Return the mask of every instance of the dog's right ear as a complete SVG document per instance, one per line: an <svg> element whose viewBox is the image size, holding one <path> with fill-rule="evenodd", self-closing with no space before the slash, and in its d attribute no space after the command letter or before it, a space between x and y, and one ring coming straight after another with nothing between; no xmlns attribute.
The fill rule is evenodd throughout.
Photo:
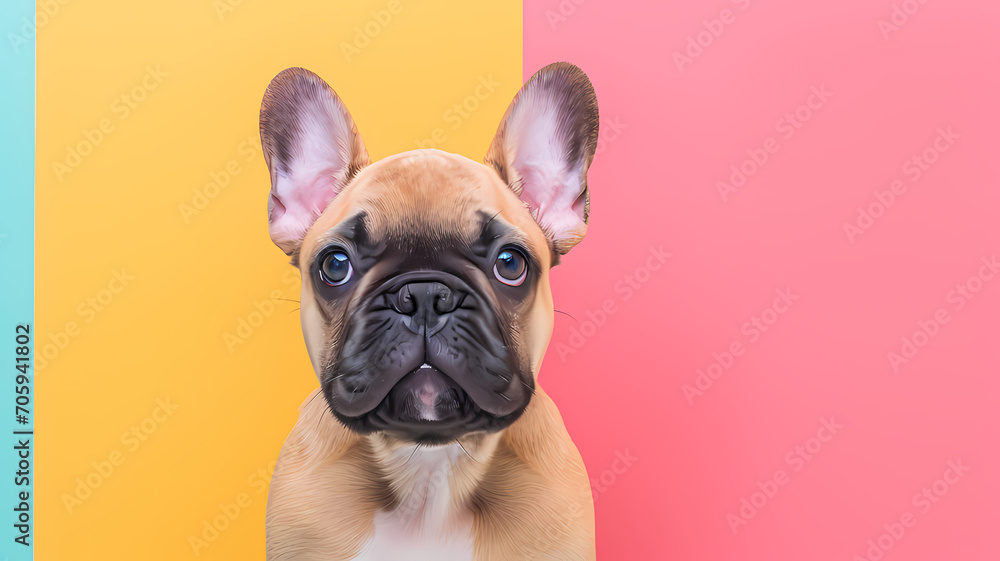
<svg viewBox="0 0 1000 561"><path fill-rule="evenodd" d="M597 101L593 86L585 73L573 64L561 62L549 65L535 73L516 95L502 120L485 160L523 201L557 253L565 254L585 236L590 209L587 173L596 151L599 123Z"/></svg>
<svg viewBox="0 0 1000 561"><path fill-rule="evenodd" d="M289 68L278 74L270 83L265 92L260 112L260 130L263 152L271 177L271 187L268 207L270 236L276 245L290 255L299 247L306 232L333 199L370 160L363 142L349 113L332 88L314 73L301 68Z"/></svg>

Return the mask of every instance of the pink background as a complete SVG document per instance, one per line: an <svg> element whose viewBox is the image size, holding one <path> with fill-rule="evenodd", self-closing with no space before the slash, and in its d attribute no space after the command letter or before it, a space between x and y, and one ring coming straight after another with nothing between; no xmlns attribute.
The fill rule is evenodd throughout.
<svg viewBox="0 0 1000 561"><path fill-rule="evenodd" d="M553 273L556 308L574 317L559 315L540 381L556 400L596 482L599 559L799 560L900 559L1000 559L996 510L1000 502L997 393L1000 279L980 261L1000 254L1000 193L997 168L1000 41L996 32L1000 7L986 2L926 0L816 2L723 0L693 3L527 0L524 6L525 78L549 62L569 59L590 74L598 94L605 142L591 170L592 214L588 236ZM744 352L690 403L683 389L734 343ZM723 199L716 184L766 145L773 151L737 191ZM709 25L718 33L680 70L674 59L725 9L730 23ZM894 369L888 353L900 353L924 321L932 336L917 335L917 354ZM857 225L860 206L879 216L849 240L843 224ZM672 255L658 270L644 270L651 249L661 247ZM783 313L767 312L786 288L797 298ZM756 337L743 324L761 315L774 323ZM898 29L883 36L878 20L891 21L896 5ZM804 110L814 87L833 94ZM933 150L939 128L958 136ZM906 162L928 149L926 170ZM778 121L799 109L800 129ZM888 209L875 196L896 187ZM740 514L743 498L764 506ZM822 429L824 419L841 426L834 436ZM959 478L949 462L969 467ZM971 300L953 291L966 284Z"/></svg>

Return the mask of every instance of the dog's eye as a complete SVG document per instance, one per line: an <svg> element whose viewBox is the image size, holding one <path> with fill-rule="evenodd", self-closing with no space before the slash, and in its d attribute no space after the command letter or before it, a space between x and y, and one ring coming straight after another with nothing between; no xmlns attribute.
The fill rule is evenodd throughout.
<svg viewBox="0 0 1000 561"><path fill-rule="evenodd" d="M333 251L326 256L323 261L320 270L321 277L325 283L331 286L339 286L344 284L353 276L353 268L348 256L343 251Z"/></svg>
<svg viewBox="0 0 1000 561"><path fill-rule="evenodd" d="M498 256L494 265L493 271L496 278L503 283L512 286L518 286L522 284L526 278L527 268L527 260L521 252L513 248L506 248L501 251Z"/></svg>

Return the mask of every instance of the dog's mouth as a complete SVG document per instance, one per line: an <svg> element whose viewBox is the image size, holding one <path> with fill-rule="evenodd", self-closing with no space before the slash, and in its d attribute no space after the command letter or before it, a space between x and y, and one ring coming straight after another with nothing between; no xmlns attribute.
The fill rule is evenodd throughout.
<svg viewBox="0 0 1000 561"><path fill-rule="evenodd" d="M368 420L373 428L387 431L405 439L424 443L450 441L475 428L476 418L484 413L458 384L434 366L425 363L398 381L376 408L369 413Z"/></svg>
<svg viewBox="0 0 1000 561"><path fill-rule="evenodd" d="M433 365L424 363L397 381L375 408L358 416L347 416L333 408L334 415L351 430L363 435L381 431L406 441L427 445L438 445L452 442L464 435L474 432L491 432L503 429L519 417L527 404L506 415L497 415L484 410L455 380Z"/></svg>
<svg viewBox="0 0 1000 561"><path fill-rule="evenodd" d="M470 402L464 391L453 381L436 368L425 363L402 378L392 389L385 399L388 412L397 420L413 422L445 422L459 414L464 403Z"/></svg>

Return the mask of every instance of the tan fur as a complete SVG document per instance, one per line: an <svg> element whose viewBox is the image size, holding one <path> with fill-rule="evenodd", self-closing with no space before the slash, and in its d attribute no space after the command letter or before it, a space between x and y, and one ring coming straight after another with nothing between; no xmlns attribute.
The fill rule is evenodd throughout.
<svg viewBox="0 0 1000 561"><path fill-rule="evenodd" d="M585 467L563 424L555 405L539 387L523 417L499 435L465 437L461 440L473 458L462 458L451 482L474 514L475 561L538 560L595 560L593 504ZM406 496L406 482L392 479L401 470L389 460L391 448L400 445L377 435L359 438L335 421L317 389L300 408L299 420L285 444L272 479L266 521L269 560L351 560L372 533L374 511L396 505Z"/></svg>
<svg viewBox="0 0 1000 561"><path fill-rule="evenodd" d="M361 209L369 211L371 231L376 238L394 234L405 236L407 229L418 227L423 235L461 233L472 236L478 233L476 213L481 210L499 211L505 220L529 235L531 244L542 250L548 267L548 242L520 199L499 178L489 167L459 155L432 149L424 149L393 155L363 169L344 191L339 194L306 234L299 253L303 256L311 256L322 234Z"/></svg>
<svg viewBox="0 0 1000 561"><path fill-rule="evenodd" d="M504 349L516 361L521 405L532 380L534 392L523 414L499 432L466 434L454 442L430 450L379 432L360 436L339 422L319 389L302 404L298 421L284 444L272 479L266 516L267 556L270 561L392 559L450 557L480 561L595 560L593 502L586 470L555 406L536 381L553 328L553 305L548 270L585 235L590 207L586 173L595 152L598 127L597 99L584 72L569 63L555 63L539 71L518 93L504 117L484 164L438 150L415 150L371 163L352 118L334 91L317 75L297 67L282 72L269 84L261 109L261 136L272 184L268 207L271 238L302 272L301 322L312 366L324 385L336 379L350 314L368 304L369 294L401 269L411 271L440 263L442 268L472 268L461 274L474 292L488 294L502 313ZM535 269L534 292L495 292L480 265L453 252L482 246L487 224L505 230L503 242L523 246ZM313 286L311 265L323 252L353 235L366 238L367 247L391 247L340 297L325 296ZM363 234L338 232L337 225L354 228ZM330 397L339 414L343 405Z"/></svg>
<svg viewBox="0 0 1000 561"><path fill-rule="evenodd" d="M543 559L589 560L595 558L593 505L586 470L554 404L536 383L536 392L523 416L500 434L471 434L459 439L470 457L460 457L453 467L448 484L453 493L456 512L469 511L473 514L473 537L476 561ZM406 444L380 434L360 437L338 424L318 389L301 406L299 419L282 450L271 484L266 520L268 560L351 560L372 535L375 511L405 508L413 493L405 462L393 453ZM535 376L552 332L553 316L548 276L551 246L517 197L488 166L437 150L422 150L390 157L365 168L332 203L307 233L300 248L303 264L321 243L322 234L358 210L368 210L373 218L370 227L378 238L403 225L476 236L480 225L475 211L499 212L499 216L524 232L543 265L533 308L527 311L527 349ZM317 325L318 306L307 274L303 276L303 326L313 363L322 365L330 349L325 343L340 326ZM454 205L427 204L434 200L454 200Z"/></svg>

